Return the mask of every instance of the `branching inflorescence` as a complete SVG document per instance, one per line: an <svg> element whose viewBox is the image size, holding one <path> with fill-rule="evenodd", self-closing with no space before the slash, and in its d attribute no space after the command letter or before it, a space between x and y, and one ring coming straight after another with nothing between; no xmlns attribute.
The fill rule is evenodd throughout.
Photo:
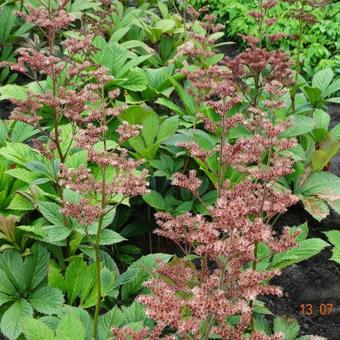
<svg viewBox="0 0 340 340"><path fill-rule="evenodd" d="M284 212L299 200L287 190L281 190L277 183L280 178L292 172L293 161L281 152L297 144L295 140L281 137L282 132L289 126L289 122L277 120L274 112L282 106L281 96L293 82L288 55L280 51L268 51L260 46L260 40L254 37L246 37L251 46L233 60L226 58L217 65L211 66L205 63L206 58L215 56L209 34L221 28L213 29L214 16L206 15L204 26L206 34L192 34L191 41L184 50L195 66L184 72L191 85L190 92L195 98L198 109L207 112L204 108L212 108L218 115L218 119L212 120L201 112L196 115L196 124L203 123L207 130L219 134L220 144L212 151L202 150L195 140L188 143L180 143L192 157L204 163L215 155L219 164L215 185L218 194L216 203L207 209L206 215L188 213L177 216L162 212L155 214L158 225L156 233L175 242L186 257L173 259L169 264L163 264L156 272L155 278L145 283L151 294L138 297L138 301L145 305L148 316L157 321L157 326L149 333L152 339L164 338L175 339L179 336L188 339L208 339L213 335L223 339L243 339L248 332L250 339L282 339L280 334L269 336L254 329L254 303L257 297L263 295L282 295L281 289L267 282L280 272L276 270L265 270L257 267L259 260L259 247L268 247L271 255L285 251L296 245L295 239L298 233L291 233L289 227L284 228L281 236L274 233L271 224L276 215ZM174 175L172 184L190 191L199 199L200 180L195 170L190 170L187 174L179 173ZM232 143L227 139L230 129L241 125L248 131L247 136L242 136ZM233 182L227 179L228 168L237 172L239 180ZM232 109L241 104L246 107L244 115ZM117 338L124 339L124 330L114 329ZM191 9L191 14L198 18L200 14ZM273 1L263 6L273 6Z"/></svg>

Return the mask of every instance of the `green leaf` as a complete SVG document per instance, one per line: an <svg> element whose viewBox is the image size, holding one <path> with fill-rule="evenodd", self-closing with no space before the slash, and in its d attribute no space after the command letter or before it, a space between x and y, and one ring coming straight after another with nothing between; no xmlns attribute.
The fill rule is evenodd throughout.
<svg viewBox="0 0 340 340"><path fill-rule="evenodd" d="M103 340L108 338L113 335L112 334L111 329L114 327L119 327L123 325L124 324L124 320L123 315L121 311L118 307L115 307L108 312L104 314L99 316L98 329L98 339Z"/></svg>
<svg viewBox="0 0 340 340"><path fill-rule="evenodd" d="M305 91L312 105L315 106L322 102L323 101L321 89L313 87L306 86L305 88L304 86L304 91Z"/></svg>
<svg viewBox="0 0 340 340"><path fill-rule="evenodd" d="M328 130L330 121L330 115L326 112L325 111L320 109L316 109L313 113L313 118L315 119L316 123L316 128Z"/></svg>
<svg viewBox="0 0 340 340"><path fill-rule="evenodd" d="M122 306L122 310L125 323L127 324L141 321L145 321L146 317L145 311L144 310L144 306L139 303L135 301L129 306L127 308L126 306Z"/></svg>
<svg viewBox="0 0 340 340"><path fill-rule="evenodd" d="M299 324L295 318L281 317L276 317L274 320L273 326L275 334L276 333L280 333L280 332L284 333L284 340L295 340L299 334L300 330L300 328Z"/></svg>
<svg viewBox="0 0 340 340"><path fill-rule="evenodd" d="M0 146L4 146L6 143L8 136L8 131L6 126L3 121L4 120L0 120Z"/></svg>
<svg viewBox="0 0 340 340"><path fill-rule="evenodd" d="M0 100L10 99L25 100L27 99L27 92L25 88L19 85L7 84L7 85L0 87Z"/></svg>
<svg viewBox="0 0 340 340"><path fill-rule="evenodd" d="M312 80L312 87L321 89L322 92L324 92L332 82L334 76L334 72L330 69L323 69L315 73Z"/></svg>
<svg viewBox="0 0 340 340"><path fill-rule="evenodd" d="M61 209L59 205L53 202L41 201L38 204L38 206L39 210L44 217L51 223L55 225L63 225L64 223L64 218L60 210Z"/></svg>
<svg viewBox="0 0 340 340"><path fill-rule="evenodd" d="M311 238L305 240L300 243L299 247L291 249L283 253L277 254L274 255L273 260L271 266L273 268L277 268L282 269L291 265L308 259L322 251L326 247L330 245L326 242L317 238Z"/></svg>
<svg viewBox="0 0 340 340"><path fill-rule="evenodd" d="M159 126L159 121L158 117L154 116L149 116L143 121L143 125L142 136L144 140L147 147L151 146L153 145L158 132Z"/></svg>
<svg viewBox="0 0 340 340"><path fill-rule="evenodd" d="M179 125L179 121L178 116L174 116L167 119L163 122L159 128L159 130L157 138L157 142L159 143L170 137L175 134L177 130Z"/></svg>
<svg viewBox="0 0 340 340"><path fill-rule="evenodd" d="M137 269L138 273L134 279L134 280L126 284L122 288L122 297L125 301L129 296L138 293L143 287L143 282L149 278L154 269L158 267L158 260L165 261L163 262L168 262L173 255L164 254L158 253L160 254L150 254L142 257L130 265L126 272Z"/></svg>
<svg viewBox="0 0 340 340"><path fill-rule="evenodd" d="M47 276L48 272L49 254L45 247L38 243L35 243L31 249L31 255L26 258L24 264L24 271L25 279L29 284L31 289L35 289Z"/></svg>
<svg viewBox="0 0 340 340"><path fill-rule="evenodd" d="M6 310L3 315L1 319L0 328L1 328L1 332L11 340L15 339L22 333L23 329L22 324L23 326L23 320L28 317L33 317L33 310L31 306L27 301L23 299L19 299Z"/></svg>
<svg viewBox="0 0 340 340"><path fill-rule="evenodd" d="M1 305L7 302L15 299L15 295L17 294L17 290L15 286L13 285L11 281L5 273L4 271L0 270L0 283L1 301Z"/></svg>
<svg viewBox="0 0 340 340"><path fill-rule="evenodd" d="M14 7L6 3L5 4L6 6L1 6L0 9L0 43L4 45L6 45L7 44L10 37L13 33L13 30L17 22L17 18L14 14Z"/></svg>
<svg viewBox="0 0 340 340"><path fill-rule="evenodd" d="M59 289L63 291L66 291L66 285L65 280L61 273L59 268L53 265L49 265L48 270L48 284L50 287L54 287Z"/></svg>
<svg viewBox="0 0 340 340"><path fill-rule="evenodd" d="M100 244L103 245L110 245L122 242L126 240L124 237L123 237L118 233L112 230L108 229L105 229L101 231L100 240Z"/></svg>
<svg viewBox="0 0 340 340"><path fill-rule="evenodd" d="M41 229L42 233L43 232L44 236L43 240L48 243L57 245L61 245L60 242L65 240L71 233L72 232L71 228L67 227L63 225L59 224L60 225L52 225L42 226Z"/></svg>
<svg viewBox="0 0 340 340"><path fill-rule="evenodd" d="M112 71L113 75L117 76L123 67L127 60L128 56L128 50L116 42L112 41L109 45L102 37L98 36L92 41L96 47L100 48L100 52L97 53L94 57L94 61L99 64L107 67Z"/></svg>
<svg viewBox="0 0 340 340"><path fill-rule="evenodd" d="M327 89L326 89L323 94L325 99L326 98L330 96L330 95L339 91L340 89L340 78L337 79L329 85Z"/></svg>
<svg viewBox="0 0 340 340"><path fill-rule="evenodd" d="M88 269L83 259L79 257L75 257L68 266L66 270L65 277L65 286L67 294L68 303L72 305L78 296L80 296L88 282L87 273Z"/></svg>
<svg viewBox="0 0 340 340"><path fill-rule="evenodd" d="M145 73L142 69L138 68L137 68L130 70L127 80L122 83L121 86L126 89L128 90L137 92L138 91L142 91L146 89L147 83L147 78Z"/></svg>
<svg viewBox="0 0 340 340"><path fill-rule="evenodd" d="M194 115L196 112L196 107L194 99L194 97L188 94L184 89L174 78L170 78L171 83L172 83L176 90L176 91L184 105L187 111L190 115Z"/></svg>
<svg viewBox="0 0 340 340"><path fill-rule="evenodd" d="M155 26L156 28L161 30L162 34L163 33L170 31L175 27L176 23L174 20L170 19L164 19L157 21Z"/></svg>
<svg viewBox="0 0 340 340"><path fill-rule="evenodd" d="M187 201L182 203L177 206L174 212L177 214L182 214L188 212L192 209L193 205L193 201Z"/></svg>
<svg viewBox="0 0 340 340"><path fill-rule="evenodd" d="M185 115L185 111L179 106L174 103L170 100L166 98L158 98L155 103L166 107L172 111L182 116Z"/></svg>
<svg viewBox="0 0 340 340"><path fill-rule="evenodd" d="M144 195L143 196L144 201L148 203L151 206L158 210L165 210L166 206L164 198L156 191L152 190L150 192Z"/></svg>
<svg viewBox="0 0 340 340"><path fill-rule="evenodd" d="M19 142L24 142L31 137L39 133L39 130L36 129L32 126L23 122L19 121L16 121L13 129L11 133L11 140L14 142L21 143Z"/></svg>
<svg viewBox="0 0 340 340"><path fill-rule="evenodd" d="M53 330L48 327L45 323L40 320L35 319L31 318L27 318L23 320L23 333L25 336L27 340L56 340Z"/></svg>
<svg viewBox="0 0 340 340"><path fill-rule="evenodd" d="M9 206L8 205L8 209L12 210L31 211L35 209L34 204L29 200L22 195L18 193L16 193L13 198Z"/></svg>
<svg viewBox="0 0 340 340"><path fill-rule="evenodd" d="M33 182L34 180L38 178L38 176L32 172L28 170L21 168L16 168L8 170L5 173L24 182L29 184Z"/></svg>
<svg viewBox="0 0 340 340"><path fill-rule="evenodd" d="M27 280L25 280L24 269L24 263L21 256L19 252L13 249L8 249L3 252L0 256L0 272L3 272L7 278L6 283L2 288L8 289L12 286L15 287L16 292L14 295L25 292ZM6 290L2 291L6 293Z"/></svg>
<svg viewBox="0 0 340 340"><path fill-rule="evenodd" d="M33 292L30 296L29 300L34 309L41 313L50 315L51 314L57 314L60 310L64 302L64 298L62 293L59 289L55 288L47 287L42 287Z"/></svg>
<svg viewBox="0 0 340 340"><path fill-rule="evenodd" d="M85 329L81 320L73 313L66 313L61 319L57 327L56 332L56 339L71 340L84 340L85 338Z"/></svg>
<svg viewBox="0 0 340 340"><path fill-rule="evenodd" d="M330 212L328 207L326 203L322 200L316 197L310 196L312 197L307 197L303 199L302 200L303 203L305 208L316 220L320 221L327 217L328 216Z"/></svg>
<svg viewBox="0 0 340 340"><path fill-rule="evenodd" d="M326 100L326 101L330 103L340 104L340 97L333 97Z"/></svg>
<svg viewBox="0 0 340 340"><path fill-rule="evenodd" d="M340 231L338 230L330 230L332 231L324 232L325 233L329 241L334 247L332 250L332 256L330 259L340 264Z"/></svg>
<svg viewBox="0 0 340 340"><path fill-rule="evenodd" d="M149 116L153 116L158 117L157 113L149 107L146 105L133 105L135 106L131 106L126 110L120 114L120 118L127 121L128 123L133 124L138 124L142 125L144 120Z"/></svg>
<svg viewBox="0 0 340 340"><path fill-rule="evenodd" d="M292 124L293 123L291 127L290 127L280 135L281 137L286 138L299 136L307 133L311 131L315 128L315 122L313 118L298 115L294 117Z"/></svg>
<svg viewBox="0 0 340 340"><path fill-rule="evenodd" d="M87 163L87 152L86 150L82 150L80 151L75 153L68 156L65 162L65 164L67 167L68 168L77 168L82 165L86 165Z"/></svg>
<svg viewBox="0 0 340 340"><path fill-rule="evenodd" d="M313 173L297 191L298 194L302 194L304 196L316 196L317 198L325 201L329 204L338 212L340 211L340 207L338 203L340 199L340 178L333 174L328 172L316 172L318 173Z"/></svg>
<svg viewBox="0 0 340 340"><path fill-rule="evenodd" d="M35 160L39 157L35 150L33 149L29 146L25 144L19 143L10 143L8 142L5 147L0 148L0 155L1 155L10 161L19 164L23 166L28 162Z"/></svg>
<svg viewBox="0 0 340 340"><path fill-rule="evenodd" d="M101 284L102 282L101 289L101 294L105 296L106 295L110 295L110 294L115 287L115 274L108 269L109 268L104 267L101 271Z"/></svg>

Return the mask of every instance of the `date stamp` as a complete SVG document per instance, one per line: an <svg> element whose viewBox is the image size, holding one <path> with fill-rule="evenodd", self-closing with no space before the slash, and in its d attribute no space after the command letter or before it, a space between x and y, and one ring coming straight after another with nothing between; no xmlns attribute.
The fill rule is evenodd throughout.
<svg viewBox="0 0 340 340"><path fill-rule="evenodd" d="M332 315L332 313L334 305L329 303L330 304L319 303L321 304L302 304L298 307L300 308L300 313L303 315L309 316L317 314L323 316L328 316Z"/></svg>

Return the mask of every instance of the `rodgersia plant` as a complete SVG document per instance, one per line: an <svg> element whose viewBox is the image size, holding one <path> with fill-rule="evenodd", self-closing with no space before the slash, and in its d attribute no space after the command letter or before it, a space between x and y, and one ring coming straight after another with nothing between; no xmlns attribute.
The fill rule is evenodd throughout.
<svg viewBox="0 0 340 340"><path fill-rule="evenodd" d="M11 115L11 119L31 124L41 132L41 137L33 142L37 151L49 161L55 171L54 185L59 197L60 211L63 215L63 228L75 230L93 246L95 254L97 295L93 326L93 337L97 338L98 319L101 306L101 265L100 250L101 238L106 216L121 202L126 198L147 193L146 170L138 170L143 162L133 160L128 156L128 152L122 145L126 140L138 134L141 126L131 126L125 123L121 124L117 131L120 137L116 143L108 138L108 124L126 109L125 105L116 104L120 92L118 88L107 87L112 77L105 68L91 62L96 50L91 43L93 35L80 31L76 38L61 39L61 33L74 19L65 10L68 0L62 0L56 7L52 7L51 2L38 8L29 8L29 13L19 13L26 21L38 27L46 38L46 49L39 51L29 48L19 48L18 53L17 64L10 65L11 69L18 71L34 78L42 91L38 94L29 93L27 100L15 100L16 107ZM80 163L68 161L77 154L84 160ZM47 76L47 88L43 88L40 80ZM55 44L57 40L65 51L58 50ZM117 235L119 241L124 239ZM67 252L71 249L68 243Z"/></svg>
<svg viewBox="0 0 340 340"><path fill-rule="evenodd" d="M281 51L270 52L260 47L260 40L254 37L245 37L251 46L233 60L226 59L218 65L210 66L203 62L205 58L214 56L214 52L207 47L211 43L204 33L192 34L193 44L187 52L196 66L184 72L191 84L190 93L195 96L197 107L203 112L196 115L197 125L203 124L207 130L215 133L220 141L214 150L209 151L201 149L193 134L193 141L180 144L203 169L210 169L210 178L217 191L217 201L207 209L205 214L186 213L177 217L163 211L155 214L158 226L156 233L175 242L183 254L182 258L175 257L170 263L161 265L153 278L145 284L150 293L136 298L145 306L147 315L157 322L153 330L142 329L135 338L206 339L213 337L225 339L282 339L282 334L266 335L255 323L257 298L261 295L282 295L281 289L267 282L280 272L264 265L259 266L264 248L267 258L296 246L295 239L300 232L291 232L289 227L285 227L279 236L273 231L271 223L277 215L283 213L298 200L290 191L281 189L277 181L292 172L293 161L282 153L296 144L295 140L280 137L289 124L286 120L281 122L276 116L276 112L282 105L280 97L292 81L289 58ZM190 191L200 200L199 189L202 183L195 169L175 174L172 181L173 185ZM130 330L114 329L114 333L119 340L134 333ZM209 31L215 18L207 14L205 24L200 25ZM243 134L235 140L230 133L242 127ZM215 114L208 116L212 109ZM199 14L191 11L197 18Z"/></svg>

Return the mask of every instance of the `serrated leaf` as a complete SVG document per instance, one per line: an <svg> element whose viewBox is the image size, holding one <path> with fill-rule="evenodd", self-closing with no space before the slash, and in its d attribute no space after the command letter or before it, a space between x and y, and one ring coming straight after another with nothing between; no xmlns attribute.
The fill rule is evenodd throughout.
<svg viewBox="0 0 340 340"><path fill-rule="evenodd" d="M59 289L50 287L42 287L33 292L30 296L29 300L34 309L41 313L50 315L51 314L57 314L60 310L64 302L64 298L62 293Z"/></svg>
<svg viewBox="0 0 340 340"><path fill-rule="evenodd" d="M273 326L275 334L276 333L280 333L280 332L284 333L284 340L295 340L297 336L298 336L300 331L300 327L296 319L292 318L284 317L276 317L274 320Z"/></svg>
<svg viewBox="0 0 340 340"><path fill-rule="evenodd" d="M154 143L158 132L159 126L159 121L158 117L152 116L148 116L143 122L143 128L141 133L147 147L152 146Z"/></svg>
<svg viewBox="0 0 340 340"><path fill-rule="evenodd" d="M39 133L39 130L36 129L32 126L23 122L19 121L16 121L13 129L11 133L11 140L14 142L21 143L19 142L24 142L31 137Z"/></svg>
<svg viewBox="0 0 340 340"><path fill-rule="evenodd" d="M286 138L294 137L305 134L311 131L315 128L315 122L313 118L297 115L293 118L292 125L280 135L281 137Z"/></svg>
<svg viewBox="0 0 340 340"><path fill-rule="evenodd" d="M87 267L83 259L77 256L68 266L66 270L65 277L65 286L67 294L68 299L68 303L72 305L76 299L81 293L84 288L88 283L87 278L86 271L87 273Z"/></svg>
<svg viewBox="0 0 340 340"><path fill-rule="evenodd" d="M7 143L5 147L0 148L0 155L13 162L19 164L23 166L28 162L32 161L38 158L39 157L34 149L33 149L29 146L25 144L19 143Z"/></svg>
<svg viewBox="0 0 340 340"><path fill-rule="evenodd" d="M38 202L38 206L39 210L44 217L51 223L55 225L63 225L64 223L64 218L61 212L60 211L60 207L57 203L44 201Z"/></svg>
<svg viewBox="0 0 340 340"><path fill-rule="evenodd" d="M313 113L313 118L315 119L316 123L316 128L320 129L324 129L328 131L329 125L331 119L329 114L323 110L321 109L316 109Z"/></svg>
<svg viewBox="0 0 340 340"><path fill-rule="evenodd" d="M150 192L144 195L143 196L144 201L148 203L151 206L158 210L165 210L166 207L164 198L156 191L152 190Z"/></svg>
<svg viewBox="0 0 340 340"><path fill-rule="evenodd" d="M10 99L25 100L27 99L27 93L26 89L21 86L12 84L7 84L7 85L0 87L0 100Z"/></svg>
<svg viewBox="0 0 340 340"><path fill-rule="evenodd" d="M36 180L38 176L32 172L28 170L21 168L13 168L15 169L10 169L5 172L7 174L11 176L24 182L29 184Z"/></svg>
<svg viewBox="0 0 340 340"><path fill-rule="evenodd" d="M1 328L1 332L11 340L15 339L21 334L23 329L22 322L25 318L33 316L33 310L31 305L27 301L23 299L19 299L8 308L4 313L1 319L0 328Z"/></svg>
<svg viewBox="0 0 340 340"><path fill-rule="evenodd" d="M124 237L123 237L118 233L112 230L108 229L105 229L101 231L100 240L100 244L103 245L110 245L122 242L126 240Z"/></svg>
<svg viewBox="0 0 340 340"><path fill-rule="evenodd" d="M71 313L66 313L61 319L57 327L56 332L56 338L58 339L69 340L84 340L85 338L85 329L82 322L81 321L75 314Z"/></svg>
<svg viewBox="0 0 340 340"><path fill-rule="evenodd" d="M9 206L8 205L8 209L14 210L29 211L34 210L35 208L33 203L22 195L18 193L16 193L13 198Z"/></svg>
<svg viewBox="0 0 340 340"><path fill-rule="evenodd" d="M86 150L82 150L80 151L75 153L68 156L65 162L66 167L69 168L77 168L82 165L86 165L87 163L87 152Z"/></svg>
<svg viewBox="0 0 340 340"><path fill-rule="evenodd" d="M158 267L158 260L166 262L169 261L172 255L164 254L158 253L160 254L150 254L142 257L130 265L126 272L137 269L138 273L133 281L126 284L122 287L122 295L123 299L127 299L129 296L134 294L140 291L143 286L143 282L149 278L153 270Z"/></svg>
<svg viewBox="0 0 340 340"><path fill-rule="evenodd" d="M334 76L334 72L330 69L324 69L317 71L313 77L312 82L312 87L321 89L322 92L330 85L332 81Z"/></svg>
<svg viewBox="0 0 340 340"><path fill-rule="evenodd" d="M325 233L330 243L334 246L332 250L332 256L330 259L340 264L340 231L338 230L330 230L332 231L324 232Z"/></svg>
<svg viewBox="0 0 340 340"><path fill-rule="evenodd" d="M144 310L144 306L136 301L134 301L130 306L126 307L127 306L122 306L123 317L126 324L142 321L146 320L146 315Z"/></svg>
<svg viewBox="0 0 340 340"><path fill-rule="evenodd" d="M288 266L293 264L298 263L314 256L320 252L330 244L320 239L314 238L309 239L305 240L300 243L299 247L291 249L283 253L277 254L274 255L273 260L271 266L273 268L278 268L282 269Z"/></svg>
<svg viewBox="0 0 340 340"><path fill-rule="evenodd" d="M27 318L23 320L23 333L25 336L27 340L56 340L53 330L48 327L45 323L40 320L35 319L31 318Z"/></svg>
<svg viewBox="0 0 340 340"><path fill-rule="evenodd" d="M179 121L178 116L174 116L165 120L160 126L157 138L157 142L159 143L170 137L175 134L177 130L179 125Z"/></svg>
<svg viewBox="0 0 340 340"><path fill-rule="evenodd" d="M112 333L111 329L114 327L119 327L123 325L124 321L123 315L121 311L118 307L114 307L113 309L106 313L102 315L100 315L98 325L98 338L103 340L106 339L112 335Z"/></svg>
<svg viewBox="0 0 340 340"><path fill-rule="evenodd" d="M26 282L28 282L31 289L35 289L47 276L48 267L49 259L49 254L45 247L37 243L35 243L31 249L31 255L26 258L24 264L24 271Z"/></svg>

